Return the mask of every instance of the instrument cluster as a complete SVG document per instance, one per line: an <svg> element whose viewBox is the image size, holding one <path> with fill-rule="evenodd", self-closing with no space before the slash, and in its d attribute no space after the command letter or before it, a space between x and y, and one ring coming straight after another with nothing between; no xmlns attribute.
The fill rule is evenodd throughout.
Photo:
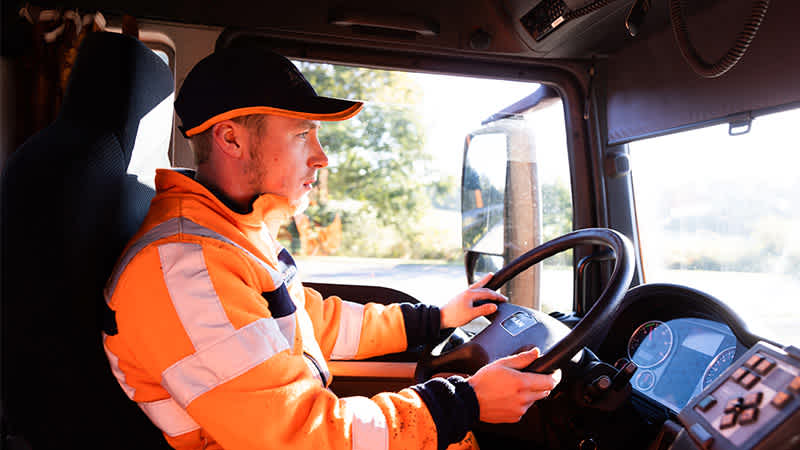
<svg viewBox="0 0 800 450"><path fill-rule="evenodd" d="M680 318L667 321L651 320L643 323L637 327L628 340L626 356L640 367L631 380L633 387L642 393L678 411L692 398L713 382L736 359L737 349L737 340L727 325L705 319L691 318Z"/></svg>

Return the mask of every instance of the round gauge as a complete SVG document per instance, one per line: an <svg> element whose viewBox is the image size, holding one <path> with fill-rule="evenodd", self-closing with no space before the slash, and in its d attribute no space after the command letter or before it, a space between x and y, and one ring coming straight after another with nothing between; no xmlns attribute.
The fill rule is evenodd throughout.
<svg viewBox="0 0 800 450"><path fill-rule="evenodd" d="M641 368L648 368L656 366L665 360L671 351L673 342L673 333L670 327L666 323L659 321L648 321L637 328L629 339L628 346L628 357Z"/></svg>
<svg viewBox="0 0 800 450"><path fill-rule="evenodd" d="M702 388L704 389L708 386L723 372L731 365L735 358L736 347L732 346L727 348L726 348L716 355L706 368L702 379L703 381Z"/></svg>
<svg viewBox="0 0 800 450"><path fill-rule="evenodd" d="M635 380L635 384L636 388L642 391L651 389L655 383L655 375L653 371L647 370L642 370L637 373Z"/></svg>

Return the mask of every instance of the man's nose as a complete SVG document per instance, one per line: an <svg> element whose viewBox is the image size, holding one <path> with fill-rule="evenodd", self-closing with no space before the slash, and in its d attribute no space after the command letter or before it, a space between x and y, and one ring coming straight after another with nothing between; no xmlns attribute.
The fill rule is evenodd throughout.
<svg viewBox="0 0 800 450"><path fill-rule="evenodd" d="M308 163L309 167L320 168L327 167L328 163L328 158L318 139L315 138L312 146L313 146L310 157Z"/></svg>

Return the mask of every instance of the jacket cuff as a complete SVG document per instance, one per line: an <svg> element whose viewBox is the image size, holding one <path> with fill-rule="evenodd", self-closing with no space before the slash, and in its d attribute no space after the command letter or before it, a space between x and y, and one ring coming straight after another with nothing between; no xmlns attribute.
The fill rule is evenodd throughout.
<svg viewBox="0 0 800 450"><path fill-rule="evenodd" d="M441 315L438 307L431 305L423 304L401 303L400 306L402 312L406 334L407 342L407 349L412 350L419 346L437 342L440 338Z"/></svg>
<svg viewBox="0 0 800 450"><path fill-rule="evenodd" d="M465 438L467 432L478 422L480 414L478 401L475 393L468 381L460 376L452 376L446 379L434 378L422 384L416 385L411 387L424 401L436 425L438 442L437 449L444 450L451 444L459 442Z"/></svg>

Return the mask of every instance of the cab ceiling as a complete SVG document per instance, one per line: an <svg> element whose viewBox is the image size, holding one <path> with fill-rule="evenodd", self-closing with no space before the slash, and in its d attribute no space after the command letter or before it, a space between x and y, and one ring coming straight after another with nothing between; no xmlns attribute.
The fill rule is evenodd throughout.
<svg viewBox="0 0 800 450"><path fill-rule="evenodd" d="M298 2L234 0L218 1L173 2L161 0L74 0L62 3L88 10L99 10L106 14L128 14L141 18L254 30L302 34L305 39L336 39L354 46L381 47L390 50L405 49L431 53L470 56L504 55L525 58L587 59L612 53L632 41L625 28L625 19L634 0L616 0L595 12L566 22L537 42L519 20L544 0L406 0L402 2L388 2L356 0L303 0ZM662 29L668 22L666 0L653 0L653 6L646 19L643 34ZM587 5L595 0L563 0L571 10ZM691 8L697 9L714 2L710 0L693 0Z"/></svg>
<svg viewBox="0 0 800 450"><path fill-rule="evenodd" d="M764 111L800 102L797 79L800 57L790 43L798 42L800 29L791 23L800 13L800 1L773 0L760 33L739 65L720 78L703 80L688 69L672 36L668 11L669 0L650 0L652 7L643 20L637 37L630 36L624 22L635 0L614 0L595 12L565 22L537 41L523 26L520 19L546 0L407 0L400 2L353 0L252 1L244 0L173 2L162 0L69 0L59 5L99 11L109 15L129 14L137 18L226 28L223 37L249 35L287 45L288 56L303 57L315 52L325 59L345 63L523 79L543 75L542 70L557 69L571 73L585 89L589 88L588 66L597 60L601 82L593 84L605 92L601 105L607 119L607 142L618 143L754 111ZM699 48L712 61L730 46L745 23L752 0L694 0L686 2L690 32ZM426 57L448 62L439 69L413 66ZM562 0L574 10L595 0Z"/></svg>

